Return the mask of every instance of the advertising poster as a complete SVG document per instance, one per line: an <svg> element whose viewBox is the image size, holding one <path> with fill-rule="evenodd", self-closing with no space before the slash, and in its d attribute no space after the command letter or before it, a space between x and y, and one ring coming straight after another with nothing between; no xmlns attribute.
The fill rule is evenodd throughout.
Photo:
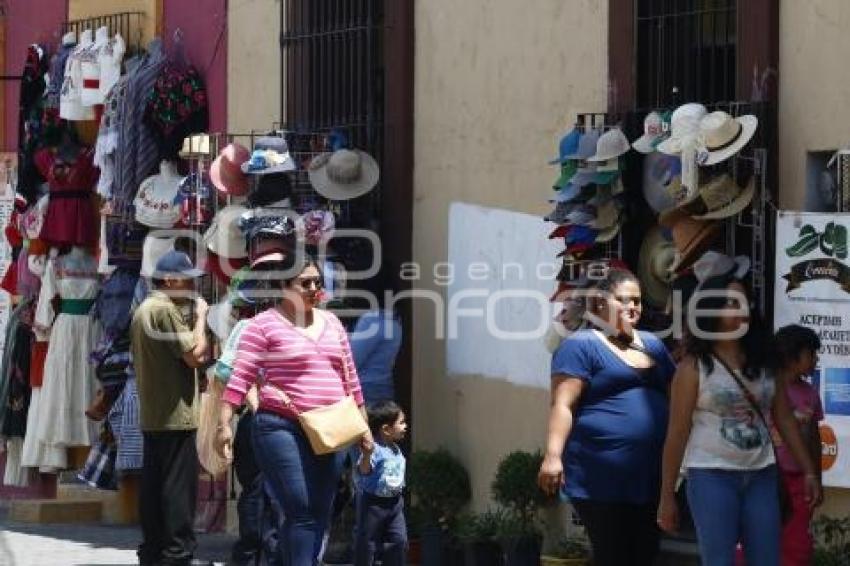
<svg viewBox="0 0 850 566"><path fill-rule="evenodd" d="M826 419L821 427L823 477L824 485L836 487L850 487L850 259L848 255L848 229L850 225L850 214L837 214L780 212L777 220L774 322L777 329L788 324L799 324L815 330L821 338L820 366L812 382L819 390Z"/></svg>

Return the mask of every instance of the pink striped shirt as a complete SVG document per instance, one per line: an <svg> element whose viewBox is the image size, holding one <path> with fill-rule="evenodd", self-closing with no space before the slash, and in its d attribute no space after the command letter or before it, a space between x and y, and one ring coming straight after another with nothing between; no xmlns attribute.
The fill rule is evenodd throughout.
<svg viewBox="0 0 850 566"><path fill-rule="evenodd" d="M259 381L260 408L277 413L287 418L296 419L297 415L285 405L279 393L282 389L288 396L299 413L332 404L345 397L343 381L348 376L350 392L359 406L363 403L363 396L345 329L335 315L326 311L314 311L325 319L324 329L316 340L306 335L273 308L256 315L242 332L232 373L222 399L236 406L241 405L247 392L253 384ZM263 378L257 379L262 372Z"/></svg>

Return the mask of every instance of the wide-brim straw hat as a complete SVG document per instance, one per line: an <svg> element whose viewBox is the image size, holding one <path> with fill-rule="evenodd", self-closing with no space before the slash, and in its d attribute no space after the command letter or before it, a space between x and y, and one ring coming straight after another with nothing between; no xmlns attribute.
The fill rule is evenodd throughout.
<svg viewBox="0 0 850 566"><path fill-rule="evenodd" d="M321 195L330 200L341 201L353 199L364 195L374 189L380 179L380 169L375 159L365 151L342 149L334 152L321 154L313 159L308 168L309 180L314 189Z"/></svg>
<svg viewBox="0 0 850 566"><path fill-rule="evenodd" d="M656 226L649 231L642 244L639 255L637 272L641 285L642 295L647 302L654 307L661 309L665 307L671 291L671 286L675 273L673 269L676 262L677 252L673 242L665 236L663 228Z"/></svg>
<svg viewBox="0 0 850 566"><path fill-rule="evenodd" d="M753 115L745 115L734 118L726 112L716 111L705 116L700 123L700 131L704 146L708 153L708 157L701 165L710 166L720 163L739 153L753 137L758 126L758 118Z"/></svg>

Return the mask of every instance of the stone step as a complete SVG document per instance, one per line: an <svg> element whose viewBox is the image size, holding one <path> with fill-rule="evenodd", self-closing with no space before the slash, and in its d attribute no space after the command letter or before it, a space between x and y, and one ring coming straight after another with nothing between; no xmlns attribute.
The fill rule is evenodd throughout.
<svg viewBox="0 0 850 566"><path fill-rule="evenodd" d="M47 523L96 523L101 521L103 516L103 501L40 499L32 500L16 500L11 503L8 517L10 521L17 522L46 524Z"/></svg>
<svg viewBox="0 0 850 566"><path fill-rule="evenodd" d="M122 495L119 491L104 490L93 488L87 485L79 484L58 484L57 489L57 501L73 502L78 501L94 501L102 503L102 523L110 525L134 524L134 518L128 517Z"/></svg>
<svg viewBox="0 0 850 566"><path fill-rule="evenodd" d="M655 566L700 566L700 561L697 543L691 540L687 540L670 538L662 538L660 545L660 554Z"/></svg>

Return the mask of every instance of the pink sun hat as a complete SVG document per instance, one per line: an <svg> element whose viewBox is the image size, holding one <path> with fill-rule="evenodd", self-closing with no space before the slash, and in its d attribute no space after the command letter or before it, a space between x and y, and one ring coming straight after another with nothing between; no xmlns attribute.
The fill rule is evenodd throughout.
<svg viewBox="0 0 850 566"><path fill-rule="evenodd" d="M248 149L237 143L230 143L221 151L210 167L210 178L213 184L218 190L227 195L240 196L247 194L249 187L249 178L242 170L241 165L250 160L251 155Z"/></svg>

